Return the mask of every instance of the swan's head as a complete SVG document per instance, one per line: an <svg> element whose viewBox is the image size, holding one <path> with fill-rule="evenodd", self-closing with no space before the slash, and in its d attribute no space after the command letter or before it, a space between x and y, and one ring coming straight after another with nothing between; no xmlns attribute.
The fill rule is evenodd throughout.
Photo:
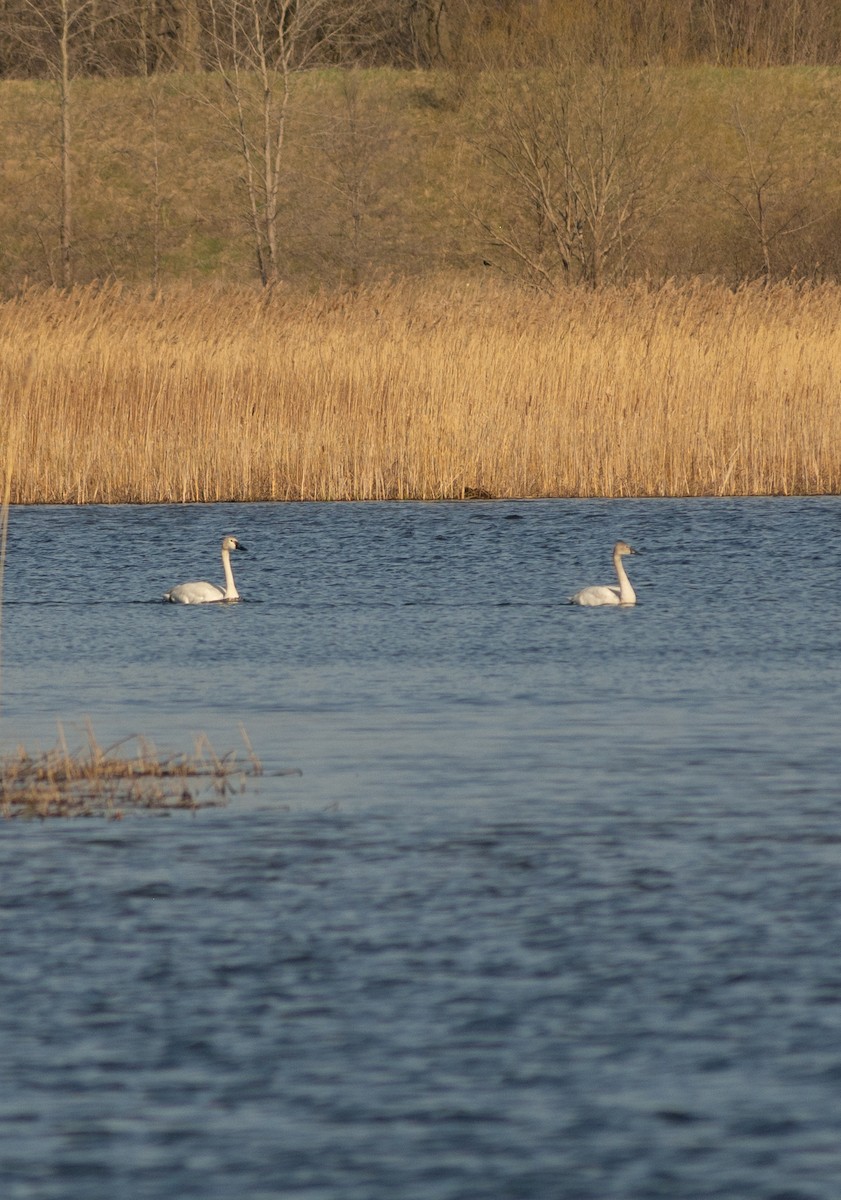
<svg viewBox="0 0 841 1200"><path fill-rule="evenodd" d="M228 552L236 550L245 552L247 548L239 542L235 537L229 535L222 539L222 552Z"/></svg>
<svg viewBox="0 0 841 1200"><path fill-rule="evenodd" d="M620 541L615 544L613 553L615 557L621 557L640 553L627 543L623 541Z"/></svg>

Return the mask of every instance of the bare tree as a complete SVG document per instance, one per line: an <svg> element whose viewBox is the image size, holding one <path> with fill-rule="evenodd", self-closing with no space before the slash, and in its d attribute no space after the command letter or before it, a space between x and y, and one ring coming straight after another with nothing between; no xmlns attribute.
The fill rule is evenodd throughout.
<svg viewBox="0 0 841 1200"><path fill-rule="evenodd" d="M58 180L58 210L56 223L58 235L58 270L53 272L54 281L66 288L73 283L75 263L74 192L75 136L74 83L82 68L81 59L83 50L103 27L118 19L125 8L115 4L105 7L97 0L19 0L20 11L15 33L20 45L27 55L34 71L46 73L55 85L58 99L57 111L56 164Z"/></svg>
<svg viewBox="0 0 841 1200"><path fill-rule="evenodd" d="M201 45L202 20L199 0L135 0L135 26L136 52L134 57L142 74L164 70L177 70L196 71L202 66Z"/></svg>
<svg viewBox="0 0 841 1200"><path fill-rule="evenodd" d="M157 295L160 288L161 248L164 210L166 201L161 182L161 155L160 122L161 98L153 79L146 84L149 119L149 146L146 166L151 196L151 282L153 295Z"/></svg>
<svg viewBox="0 0 841 1200"><path fill-rule="evenodd" d="M557 62L551 70L522 77L503 75L494 82L494 98L480 147L497 185L502 184L502 206L487 202L476 215L490 242L490 250L541 287L555 287L559 282L583 280L595 287L624 272L638 240L673 197L665 169L674 137L663 126L660 79L651 73Z"/></svg>
<svg viewBox="0 0 841 1200"><path fill-rule="evenodd" d="M413 60L417 66L448 62L451 55L450 13L446 0L409 0L408 11L408 22L411 39Z"/></svg>
<svg viewBox="0 0 841 1200"><path fill-rule="evenodd" d="M393 127L372 113L367 106L366 90L358 71L350 70L343 73L340 92L341 110L325 126L318 138L318 145L327 169L322 177L328 184L337 209L340 246L339 259L351 287L356 289L362 280L366 252L370 239L368 229L375 206L387 181L385 164L388 159L388 149L396 136Z"/></svg>
<svg viewBox="0 0 841 1200"><path fill-rule="evenodd" d="M817 173L815 166L798 160L796 170L792 169L791 156L786 147L786 132L796 119L795 115L785 110L776 113L770 122L750 121L737 99L732 105L731 126L737 136L738 160L736 168L727 178L708 170L705 175L725 198L739 219L761 263L758 274L768 282L777 272L777 259L782 242L806 231L825 219L826 213L816 213L813 208L812 189ZM799 136L796 145L808 144L808 137Z"/></svg>
<svg viewBox="0 0 841 1200"><path fill-rule="evenodd" d="M271 0L210 0L213 63L223 82L225 96L219 101L209 89L203 95L222 120L235 144L242 170L241 180L259 276L264 285L281 278L283 271L280 210L281 191L286 165L286 144L294 77L322 59L331 47L340 47L344 35L352 30L360 0Z"/></svg>

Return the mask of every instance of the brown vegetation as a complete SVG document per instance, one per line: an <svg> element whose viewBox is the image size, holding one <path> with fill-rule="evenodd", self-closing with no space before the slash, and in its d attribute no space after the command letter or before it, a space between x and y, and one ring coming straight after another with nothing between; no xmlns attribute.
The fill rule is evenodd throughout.
<svg viewBox="0 0 841 1200"><path fill-rule="evenodd" d="M64 26L75 72L130 75L207 69L214 61L214 23L250 11L279 42L292 20L304 21L308 35L299 50L304 57L316 53L321 63L350 62L360 64L467 67L491 59L533 64L559 45L574 46L593 61L620 50L630 63L745 65L754 66L832 63L841 61L841 14L834 0L405 0L403 0L5 0L0 9L0 74L33 77L50 73L60 29Z"/></svg>
<svg viewBox="0 0 841 1200"><path fill-rule="evenodd" d="M200 808L224 803L230 795L242 791L247 777L261 774L261 767L244 733L248 762L238 761L233 751L219 758L206 738L198 738L193 755L161 755L144 738L127 739L105 749L99 746L89 726L85 748L71 750L60 724L58 744L48 751L31 754L22 747L0 759L0 817L34 817L123 816L125 810L136 808L163 810ZM135 754L127 754L127 742L135 743Z"/></svg>
<svg viewBox="0 0 841 1200"><path fill-rule="evenodd" d="M0 306L0 365L12 503L57 503L390 498L608 496L831 493L841 489L841 411L836 398L841 365L841 288L784 285L731 289L711 284L593 289L578 287L543 296L486 279L481 283L443 281L364 288L354 295L307 296L287 290L187 289L152 298L115 289L30 293Z"/></svg>
<svg viewBox="0 0 841 1200"><path fill-rule="evenodd" d="M841 74L834 69L616 71L584 69L561 60L541 73L492 72L314 71L294 74L288 100L263 91L257 73L233 77L228 88L222 75L72 81L64 92L53 84L4 82L0 112L6 204L0 212L0 294L38 282L60 286L106 279L159 288L187 280L244 283L259 279L330 289L399 276L475 270L487 259L499 273L559 287L583 278L598 283L702 277L738 284L749 279L841 280L841 193L835 164L841 156Z"/></svg>

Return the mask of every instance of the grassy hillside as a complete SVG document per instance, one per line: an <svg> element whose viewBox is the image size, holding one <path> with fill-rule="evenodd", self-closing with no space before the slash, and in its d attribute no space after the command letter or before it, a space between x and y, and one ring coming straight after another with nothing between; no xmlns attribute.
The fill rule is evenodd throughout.
<svg viewBox="0 0 841 1200"><path fill-rule="evenodd" d="M348 283L357 260L361 279L481 269L483 259L504 270L511 266L482 233L474 217L490 213L504 218L511 202L488 157L488 115L505 83L499 78L384 70L354 74L359 101L351 130L341 72L316 72L295 79L281 190L282 278L309 286ZM747 145L765 182L764 205L772 223L794 218L774 242L774 273L817 279L841 276L838 160L841 156L841 72L827 68L748 71L702 68L666 72L661 78L661 137L669 139L661 186L670 201L627 261L631 274L652 279L703 274L733 281L755 276L762 266L752 217ZM71 88L74 277L80 282L108 277L138 283L196 280L243 283L256 277L240 160L221 112L228 103L218 78L170 76L151 80L77 80ZM59 192L57 91L48 83L2 82L0 112L6 202L0 211L0 285L8 295L25 282L57 281ZM365 184L358 208L360 240L354 251L351 203L342 189L351 165ZM733 127L734 104L743 118L743 136Z"/></svg>

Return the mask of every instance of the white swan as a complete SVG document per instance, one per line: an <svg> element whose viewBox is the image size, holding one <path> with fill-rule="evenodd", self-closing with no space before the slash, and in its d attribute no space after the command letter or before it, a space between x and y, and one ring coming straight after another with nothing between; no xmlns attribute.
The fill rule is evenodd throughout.
<svg viewBox="0 0 841 1200"><path fill-rule="evenodd" d="M245 547L232 536L225 536L221 544L221 555L226 584L224 589L210 583L202 581L189 582L178 585L165 594L163 600L184 604L195 604L225 601L234 601L240 598L235 584L230 562L230 551L235 550L246 551Z"/></svg>
<svg viewBox="0 0 841 1200"><path fill-rule="evenodd" d="M619 582L618 586L612 585L586 587L570 597L570 603L585 606L614 605L636 605L636 595L623 566L622 557L639 553L623 540L615 544L613 551L613 564Z"/></svg>

